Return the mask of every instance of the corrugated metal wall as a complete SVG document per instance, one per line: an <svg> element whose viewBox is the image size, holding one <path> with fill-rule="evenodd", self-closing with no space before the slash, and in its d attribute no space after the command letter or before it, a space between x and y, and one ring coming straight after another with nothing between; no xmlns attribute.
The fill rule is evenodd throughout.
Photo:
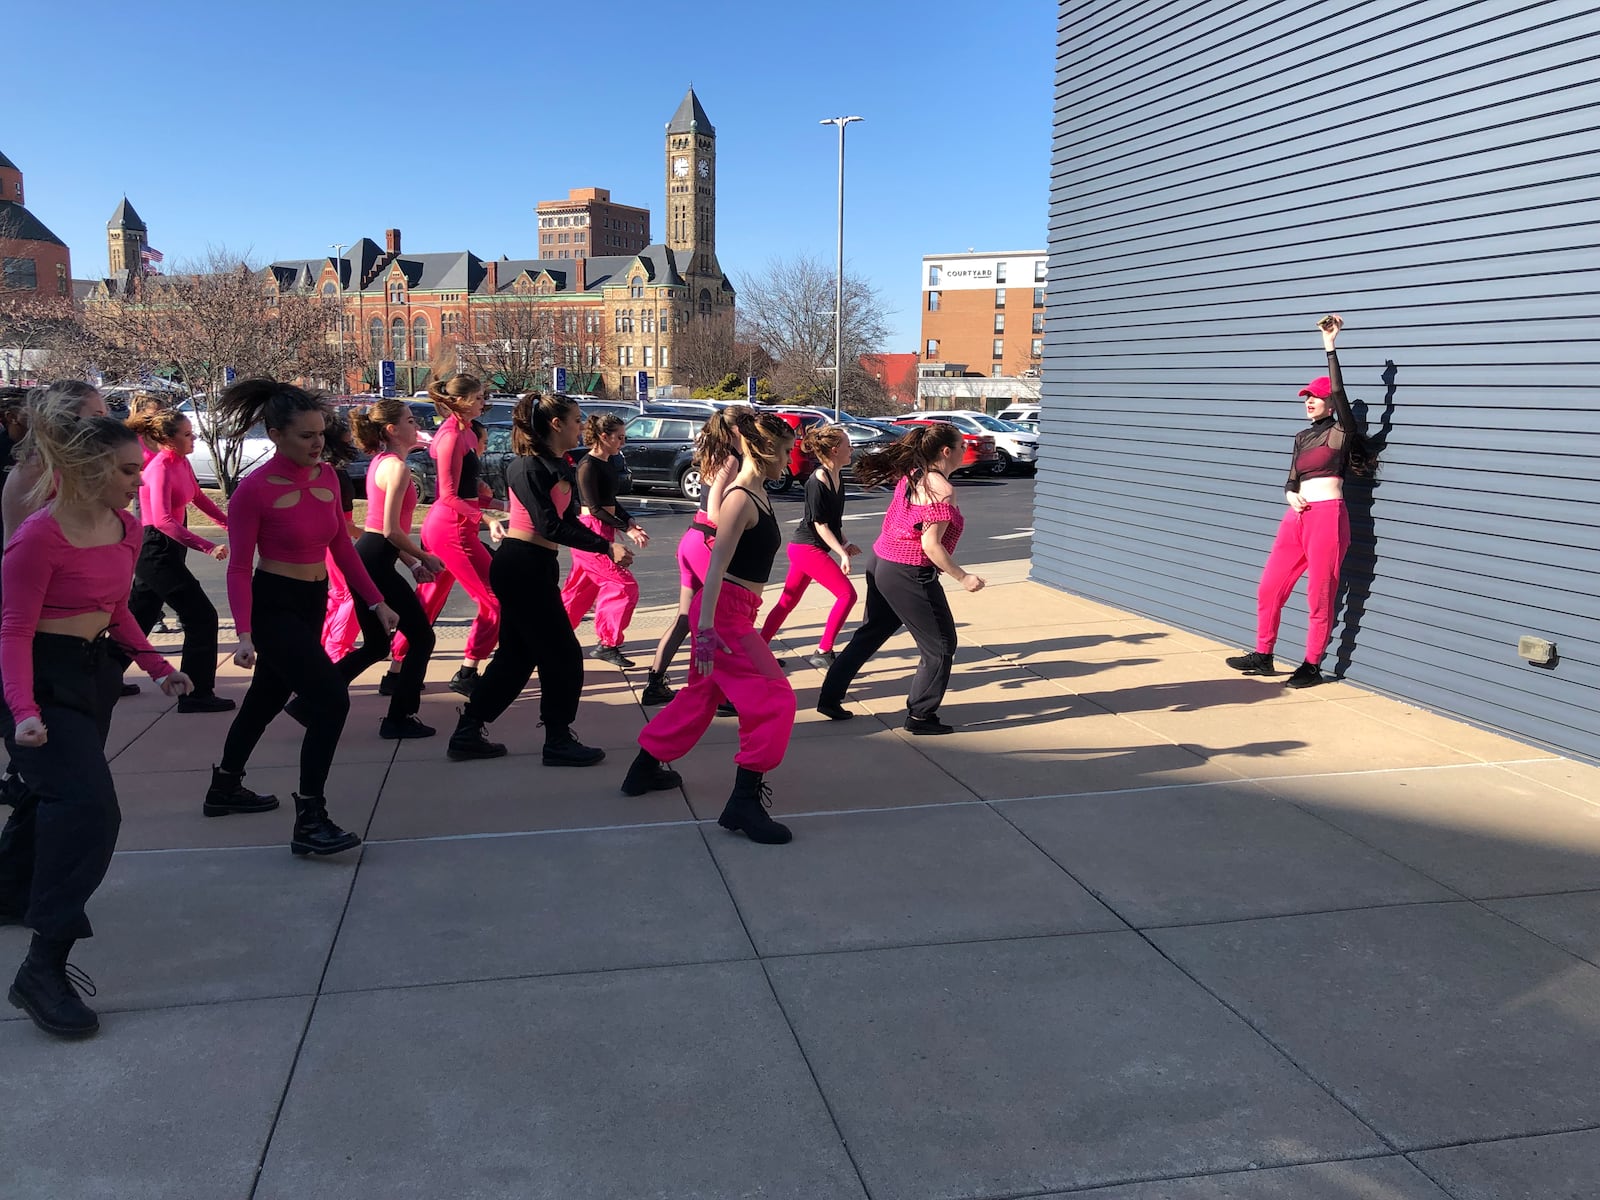
<svg viewBox="0 0 1600 1200"><path fill-rule="evenodd" d="M1329 653L1351 680L1591 757L1600 757L1600 11L1591 3L1382 2L1069 0L1060 6L1042 458L1037 490L1034 578L1249 647L1254 629L1254 587L1279 516L1292 436L1305 422L1296 391L1325 369L1315 319L1332 310L1347 316L1339 353L1351 396L1385 446L1377 484L1348 487L1356 541L1345 567L1352 593ZM1514 647L1525 632L1555 640L1561 660L1553 671L1521 663ZM1302 588L1287 610L1279 657L1298 663L1306 613Z"/></svg>

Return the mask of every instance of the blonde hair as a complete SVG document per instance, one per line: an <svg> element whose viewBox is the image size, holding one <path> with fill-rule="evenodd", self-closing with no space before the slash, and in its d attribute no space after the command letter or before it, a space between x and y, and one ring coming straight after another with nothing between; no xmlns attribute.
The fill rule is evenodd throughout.
<svg viewBox="0 0 1600 1200"><path fill-rule="evenodd" d="M764 470L783 461L796 438L795 428L776 414L768 413L756 413L747 407L726 410L731 415L730 422L737 431L744 458L753 461Z"/></svg>
<svg viewBox="0 0 1600 1200"><path fill-rule="evenodd" d="M832 454L847 438L846 431L842 425L820 422L813 425L804 432L801 441L804 452L820 461L826 455Z"/></svg>
<svg viewBox="0 0 1600 1200"><path fill-rule="evenodd" d="M158 404L153 407L147 404L140 404L125 423L139 437L146 441L163 447L169 445L176 436L181 424L189 420L186 415Z"/></svg>
<svg viewBox="0 0 1600 1200"><path fill-rule="evenodd" d="M435 406L438 416L443 417L462 414L472 396L483 391L483 382L473 376L459 373L444 379L433 379L428 386L428 394Z"/></svg>
<svg viewBox="0 0 1600 1200"><path fill-rule="evenodd" d="M25 405L30 421L30 430L17 444L13 453L14 462L21 464L38 456L38 441L33 435L32 426L33 414L41 408L68 413L74 420L81 419L81 410L85 402L100 394L97 388L83 380L62 380L43 386L33 388L28 391ZM35 506L52 494L47 490Z"/></svg>
<svg viewBox="0 0 1600 1200"><path fill-rule="evenodd" d="M102 489L115 471L114 454L123 446L138 443L136 432L113 417L79 417L78 410L82 397L54 387L38 390L29 400L29 441L43 471L24 499L36 510L55 496L70 503L90 500Z"/></svg>

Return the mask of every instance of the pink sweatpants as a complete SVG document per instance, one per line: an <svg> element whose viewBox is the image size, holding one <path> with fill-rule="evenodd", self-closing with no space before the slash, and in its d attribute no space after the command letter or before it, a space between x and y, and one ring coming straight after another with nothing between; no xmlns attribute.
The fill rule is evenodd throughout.
<svg viewBox="0 0 1600 1200"><path fill-rule="evenodd" d="M621 644L639 597L639 586L631 571L618 565L607 555L573 549L571 569L562 590L562 602L572 627L576 629L591 607L596 607L595 624L597 639L601 645L616 646ZM615 540L613 529L594 516L582 515L578 520L587 528L611 541Z"/></svg>
<svg viewBox="0 0 1600 1200"><path fill-rule="evenodd" d="M739 749L734 758L739 765L762 773L774 769L783 761L797 712L794 692L770 650L754 628L761 597L738 585L725 582L720 590L713 627L731 649L716 653L710 673L701 674L691 669L686 685L640 732L638 744L656 759L667 763L683 757L705 733L714 719L717 706L726 698L738 709ZM692 600L689 616L691 628L699 628L702 592Z"/></svg>
<svg viewBox="0 0 1600 1200"><path fill-rule="evenodd" d="M360 632L354 598L344 577L330 554L327 558L328 580L328 603L322 637L322 644L331 661L337 662L352 651Z"/></svg>
<svg viewBox="0 0 1600 1200"><path fill-rule="evenodd" d="M1331 636L1341 563L1350 543L1350 525L1343 499L1312 502L1303 513L1288 508L1283 517L1259 583L1257 651L1271 654L1276 642L1282 611L1302 574L1306 576L1310 616L1305 661L1320 664Z"/></svg>
<svg viewBox="0 0 1600 1200"><path fill-rule="evenodd" d="M487 578L493 557L478 535L478 521L467 519L442 505L434 505L424 522L421 535L424 548L442 560L447 570L429 583L417 585L417 597L431 625L436 621L447 601L453 585L459 583L478 607L469 632L464 656L475 661L487 660L493 652L499 639L500 608ZM402 634L394 637L392 657L396 663L403 662L407 643Z"/></svg>
<svg viewBox="0 0 1600 1200"><path fill-rule="evenodd" d="M709 568L711 553L711 541L692 524L681 538L676 551L681 586L697 591L701 588Z"/></svg>
<svg viewBox="0 0 1600 1200"><path fill-rule="evenodd" d="M764 623L761 633L764 640L770 642L781 625L798 604L812 580L819 582L836 598L828 616L818 647L823 651L830 651L858 596L856 589L837 561L830 553L812 545L790 542L787 547L790 564L781 595Z"/></svg>

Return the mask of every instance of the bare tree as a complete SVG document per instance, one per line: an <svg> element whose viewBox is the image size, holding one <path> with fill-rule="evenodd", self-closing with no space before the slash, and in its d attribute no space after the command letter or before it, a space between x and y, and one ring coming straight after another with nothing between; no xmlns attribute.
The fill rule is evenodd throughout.
<svg viewBox="0 0 1600 1200"><path fill-rule="evenodd" d="M43 377L59 369L48 362L51 352L68 347L81 339L82 332L70 297L48 295L32 289L7 289L0 283L0 379L11 384L29 377ZM30 363L39 369L30 370Z"/></svg>
<svg viewBox="0 0 1600 1200"><path fill-rule="evenodd" d="M462 340L456 348L463 368L489 381L499 390L523 393L551 385L553 367L565 367L570 375L601 372L610 340L599 305L578 305L511 297L474 307L470 340Z"/></svg>
<svg viewBox="0 0 1600 1200"><path fill-rule="evenodd" d="M823 388L831 405L835 331L834 315L835 279L834 270L810 256L772 260L762 272L741 280L739 312L741 340L756 344L773 358L773 390L788 397L815 396ZM853 411L872 401L875 381L859 364L861 355L879 351L888 339L888 309L879 294L864 280L846 273L843 285L843 404Z"/></svg>
<svg viewBox="0 0 1600 1200"><path fill-rule="evenodd" d="M172 370L191 391L209 398L224 389L230 369L236 378L264 377L324 384L337 376L336 313L314 296L279 292L271 276L225 248L212 248L200 262L181 266L170 275L137 277L130 293L86 305L86 321L109 363L125 379L153 369ZM245 431L227 428L214 407L197 398L194 415L197 436L211 447L222 487L230 493L239 481Z"/></svg>

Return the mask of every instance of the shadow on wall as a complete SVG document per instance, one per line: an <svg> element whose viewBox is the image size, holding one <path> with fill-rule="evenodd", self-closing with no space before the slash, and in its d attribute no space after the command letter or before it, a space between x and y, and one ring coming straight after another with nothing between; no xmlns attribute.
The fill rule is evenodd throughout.
<svg viewBox="0 0 1600 1200"><path fill-rule="evenodd" d="M1335 606L1340 618L1339 642L1335 654L1333 676L1343 677L1351 664L1357 648L1366 606L1378 568L1378 539L1374 517L1375 495L1381 484L1381 461L1392 426L1399 368L1389 359L1382 375L1386 388L1377 430L1371 430L1368 404L1358 399L1352 403L1352 410L1365 435L1370 450L1380 461L1379 473L1369 477L1352 477L1345 482L1344 494L1351 530L1351 543L1341 573L1339 604Z"/></svg>

